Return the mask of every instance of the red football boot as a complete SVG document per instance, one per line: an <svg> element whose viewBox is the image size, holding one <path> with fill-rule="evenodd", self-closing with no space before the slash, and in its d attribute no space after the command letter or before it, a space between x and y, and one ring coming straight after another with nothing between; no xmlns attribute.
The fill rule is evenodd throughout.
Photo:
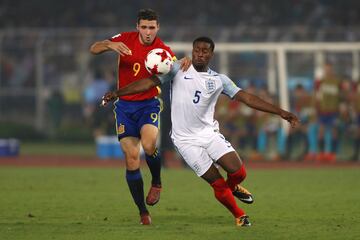
<svg viewBox="0 0 360 240"><path fill-rule="evenodd" d="M140 224L143 225L150 225L152 221L151 220L150 214L148 213L143 213L141 214L140 215Z"/></svg>
<svg viewBox="0 0 360 240"><path fill-rule="evenodd" d="M155 205L160 199L161 185L152 185L146 198L146 204L150 205L151 206Z"/></svg>

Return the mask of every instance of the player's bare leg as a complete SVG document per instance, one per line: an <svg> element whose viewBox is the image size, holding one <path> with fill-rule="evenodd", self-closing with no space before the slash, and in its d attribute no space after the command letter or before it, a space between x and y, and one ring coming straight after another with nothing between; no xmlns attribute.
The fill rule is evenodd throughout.
<svg viewBox="0 0 360 240"><path fill-rule="evenodd" d="M141 143L145 152L146 160L152 176L152 180L150 189L146 198L146 203L151 206L156 204L160 199L160 193L162 188L161 181L161 163L160 154L156 146L157 139L159 131L157 127L151 124L145 124L141 129L140 133L141 135Z"/></svg>
<svg viewBox="0 0 360 240"><path fill-rule="evenodd" d="M221 175L216 167L215 167L213 163L206 173L201 176L204 180L208 182L214 190L214 194L216 199L222 204L232 213L235 218L235 224L238 226L250 226L251 224L248 219L248 217L242 209L237 206L236 202L231 190Z"/></svg>
<svg viewBox="0 0 360 240"><path fill-rule="evenodd" d="M233 194L236 197L243 202L249 204L253 203L253 197L252 195L247 189L240 185L240 184L246 177L246 171L244 166L239 156L236 152L229 152L221 157L217 162L227 173L227 183Z"/></svg>
<svg viewBox="0 0 360 240"><path fill-rule="evenodd" d="M121 146L125 155L126 167L126 178L128 186L134 201L138 208L140 213L140 224L147 225L151 224L151 218L145 204L144 196L143 181L142 176L140 170L140 157L139 159L140 151L140 139L133 137L125 137L120 140Z"/></svg>

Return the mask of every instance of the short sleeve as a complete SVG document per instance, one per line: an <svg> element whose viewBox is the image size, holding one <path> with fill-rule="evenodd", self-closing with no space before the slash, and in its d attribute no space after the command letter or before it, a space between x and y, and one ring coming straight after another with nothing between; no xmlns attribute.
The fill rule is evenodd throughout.
<svg viewBox="0 0 360 240"><path fill-rule="evenodd" d="M172 80L180 69L180 65L179 61L175 61L169 73L165 74L166 75L158 76L158 77L162 84L163 84Z"/></svg>
<svg viewBox="0 0 360 240"><path fill-rule="evenodd" d="M237 92L241 90L241 88L237 87L233 81L230 78L223 74L221 74L220 77L222 82L223 88L223 93L231 98L233 98Z"/></svg>
<svg viewBox="0 0 360 240"><path fill-rule="evenodd" d="M125 36L125 34L119 33L115 35L108 39L111 41L114 42L119 42L124 40Z"/></svg>

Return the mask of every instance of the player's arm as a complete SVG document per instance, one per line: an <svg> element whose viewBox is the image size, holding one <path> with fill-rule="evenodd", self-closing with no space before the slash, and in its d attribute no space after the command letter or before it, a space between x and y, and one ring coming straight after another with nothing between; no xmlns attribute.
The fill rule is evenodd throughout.
<svg viewBox="0 0 360 240"><path fill-rule="evenodd" d="M295 127L299 122L298 118L293 114L282 109L274 105L263 100L255 95L248 93L244 91L238 87L225 75L221 74L220 77L224 88L223 93L227 95L231 98L237 101L245 103L249 107L262 111L279 115L290 123L292 127Z"/></svg>
<svg viewBox="0 0 360 240"><path fill-rule="evenodd" d="M114 91L106 93L103 97L102 99L102 103L101 105L105 106L108 102L116 100L119 97L138 93L143 92L161 84L161 82L157 76L153 75L153 76L136 81L129 84L124 87Z"/></svg>
<svg viewBox="0 0 360 240"><path fill-rule="evenodd" d="M161 76L157 77L159 76L154 75L148 78L141 79L133 82L115 91L106 93L103 97L101 105L105 106L108 102L116 100L119 97L138 93L143 92L152 88L153 87L158 86L164 83L168 82L173 79L176 74L179 70L180 66L179 62L175 62L172 68L168 74Z"/></svg>
<svg viewBox="0 0 360 240"><path fill-rule="evenodd" d="M286 120L290 123L292 127L295 127L299 122L298 118L293 114L280 108L277 106L267 102L263 100L255 95L245 92L247 91L240 90L235 94L234 99L240 102L244 103L248 106L255 109L265 112L276 114Z"/></svg>
<svg viewBox="0 0 360 240"><path fill-rule="evenodd" d="M114 51L121 55L122 56L126 55L130 55L132 54L130 49L122 42L113 42L109 40L105 40L103 41L99 41L92 44L90 48L90 52L93 54L100 54L106 51Z"/></svg>

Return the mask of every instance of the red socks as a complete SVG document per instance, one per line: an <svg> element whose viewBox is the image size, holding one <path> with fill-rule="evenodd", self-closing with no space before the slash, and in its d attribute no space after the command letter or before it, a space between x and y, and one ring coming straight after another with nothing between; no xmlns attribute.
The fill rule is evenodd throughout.
<svg viewBox="0 0 360 240"><path fill-rule="evenodd" d="M214 192L216 199L220 202L232 213L235 218L241 217L241 216L245 215L245 212L237 206L236 202L231 190L229 189L228 185L223 178L221 178L210 184L214 190Z"/></svg>
<svg viewBox="0 0 360 240"><path fill-rule="evenodd" d="M214 182L211 185L214 190L214 192L216 199L220 202L233 214L235 218L241 217L241 216L245 215L245 212L237 206L235 199L232 193L235 189L235 186L240 183L245 179L246 175L246 171L244 165L241 165L240 169L233 173L229 174L227 174L228 178L226 182L223 178L218 179Z"/></svg>
<svg viewBox="0 0 360 240"><path fill-rule="evenodd" d="M229 174L227 174L227 178L228 177L226 182L229 187L231 191L233 191L235 190L235 186L240 183L245 179L246 175L246 171L244 165L242 164L240 168L240 169L233 173Z"/></svg>

